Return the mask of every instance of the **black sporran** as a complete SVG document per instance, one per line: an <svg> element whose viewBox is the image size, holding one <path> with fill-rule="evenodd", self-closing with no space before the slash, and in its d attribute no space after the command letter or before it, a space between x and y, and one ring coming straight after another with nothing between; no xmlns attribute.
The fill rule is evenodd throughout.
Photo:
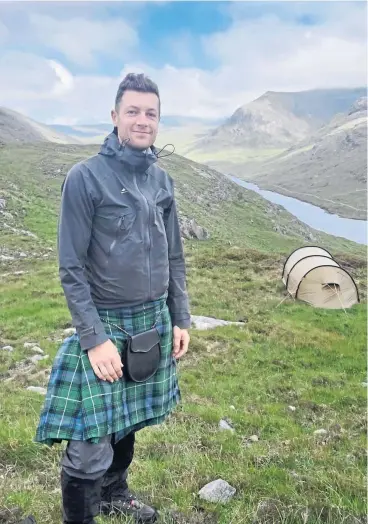
<svg viewBox="0 0 368 524"><path fill-rule="evenodd" d="M126 349L123 355L123 361L124 367L123 372L126 377L127 378L135 382L144 382L153 376L156 372L159 366L161 358L161 349L160 336L156 328L153 328L149 330L133 336L129 336L126 343Z"/></svg>
<svg viewBox="0 0 368 524"><path fill-rule="evenodd" d="M159 332L155 327L165 305L164 303L157 316L154 324L150 329L135 335L130 335L127 331L103 318L101 320L123 332L128 335L122 357L122 362L124 366L123 371L123 376L128 380L136 382L143 382L149 379L157 372L161 358L161 340Z"/></svg>

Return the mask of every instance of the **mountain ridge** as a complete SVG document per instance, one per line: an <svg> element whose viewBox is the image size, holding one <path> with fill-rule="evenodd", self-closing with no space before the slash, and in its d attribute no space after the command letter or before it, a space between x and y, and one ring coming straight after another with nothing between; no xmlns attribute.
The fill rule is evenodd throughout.
<svg viewBox="0 0 368 524"><path fill-rule="evenodd" d="M196 153L206 153L210 157L212 152L229 145L253 149L271 148L276 149L288 147L293 143L307 137L313 131L328 121L336 114L349 108L354 101L366 93L366 89L360 87L349 89L319 89L295 92L285 92L267 91L256 99L237 108L226 121L193 144L186 152L190 158L196 159Z"/></svg>
<svg viewBox="0 0 368 524"><path fill-rule="evenodd" d="M46 125L36 121L18 112L8 108L0 106L0 142L4 143L15 142L51 142L68 144L79 143L76 139L72 138L68 135L56 131Z"/></svg>

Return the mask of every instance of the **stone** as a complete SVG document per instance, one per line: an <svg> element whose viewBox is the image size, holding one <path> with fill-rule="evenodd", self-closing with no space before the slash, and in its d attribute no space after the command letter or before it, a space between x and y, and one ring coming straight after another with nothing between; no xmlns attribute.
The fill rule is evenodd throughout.
<svg viewBox="0 0 368 524"><path fill-rule="evenodd" d="M235 406L231 405L230 404L230 409L235 410L236 409Z"/></svg>
<svg viewBox="0 0 368 524"><path fill-rule="evenodd" d="M192 328L200 330L204 330L213 329L220 326L233 325L244 325L244 322L238 322L228 321L217 319L212 317L198 316L192 315L191 318Z"/></svg>
<svg viewBox="0 0 368 524"><path fill-rule="evenodd" d="M327 430L322 428L323 429L321 429L314 431L314 435L318 436L323 435L327 435L328 433L328 431Z"/></svg>
<svg viewBox="0 0 368 524"><path fill-rule="evenodd" d="M41 355L37 354L29 358L29 360L33 363L37 363L35 362L41 361L48 358L48 355Z"/></svg>
<svg viewBox="0 0 368 524"><path fill-rule="evenodd" d="M29 348L31 352L42 355L44 355L44 352L40 347L36 346L31 346L33 347Z"/></svg>
<svg viewBox="0 0 368 524"><path fill-rule="evenodd" d="M31 348L35 346L39 346L38 345L36 342L25 342L24 344L24 348Z"/></svg>
<svg viewBox="0 0 368 524"><path fill-rule="evenodd" d="M218 503L225 503L229 502L236 492L236 489L222 479L218 479L209 483L202 487L198 494L200 498L209 502Z"/></svg>
<svg viewBox="0 0 368 524"><path fill-rule="evenodd" d="M35 386L31 386L27 387L27 390L38 393L44 395L46 395L47 391L47 389L43 387Z"/></svg>
<svg viewBox="0 0 368 524"><path fill-rule="evenodd" d="M67 336L71 336L75 334L75 328L66 328L68 329L64 329L63 334Z"/></svg>
<svg viewBox="0 0 368 524"><path fill-rule="evenodd" d="M8 345L1 348L4 351L13 352L14 350L14 348L12 346Z"/></svg>
<svg viewBox="0 0 368 524"><path fill-rule="evenodd" d="M259 437L257 435L253 435L251 436L247 439L251 442L257 442L259 441Z"/></svg>
<svg viewBox="0 0 368 524"><path fill-rule="evenodd" d="M292 405L288 406L288 409L293 412L296 411L296 407L294 406L290 406Z"/></svg>
<svg viewBox="0 0 368 524"><path fill-rule="evenodd" d="M0 210L0 213L4 216L2 217L6 217L4 218L8 220L13 220L14 218L14 217L11 213L6 211Z"/></svg>
<svg viewBox="0 0 368 524"><path fill-rule="evenodd" d="M363 387L367 387L368 386L368 382L362 382L361 384Z"/></svg>
<svg viewBox="0 0 368 524"><path fill-rule="evenodd" d="M222 430L228 430L232 432L236 431L235 430L226 420L222 419L221 419L219 423L219 428Z"/></svg>
<svg viewBox="0 0 368 524"><path fill-rule="evenodd" d="M1 198L0 199L0 209L4 209L6 207L6 203L5 199Z"/></svg>

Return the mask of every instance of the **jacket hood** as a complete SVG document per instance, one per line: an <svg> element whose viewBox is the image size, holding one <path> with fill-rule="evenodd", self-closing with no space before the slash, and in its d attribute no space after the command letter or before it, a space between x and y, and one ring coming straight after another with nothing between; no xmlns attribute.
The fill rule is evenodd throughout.
<svg viewBox="0 0 368 524"><path fill-rule="evenodd" d="M132 168L136 168L140 170L145 171L154 163L156 162L158 157L156 148L152 146L145 150L138 150L129 146L128 142L120 143L117 135L114 129L109 135L107 135L100 149L99 154L111 157L116 157L114 158Z"/></svg>

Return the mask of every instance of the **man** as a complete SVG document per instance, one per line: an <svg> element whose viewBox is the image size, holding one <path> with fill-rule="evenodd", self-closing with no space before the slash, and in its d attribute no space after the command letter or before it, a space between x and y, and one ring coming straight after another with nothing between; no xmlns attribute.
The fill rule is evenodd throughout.
<svg viewBox="0 0 368 524"><path fill-rule="evenodd" d="M190 314L186 286L185 265L172 178L156 164L158 154L154 144L157 135L160 116L160 96L156 84L142 74L128 74L119 86L112 115L115 130L106 137L99 153L73 166L64 182L59 222L58 241L60 277L76 333L64 341L54 361L45 402L35 440L49 445L64 440L68 442L61 464L61 481L64 524L95 524L94 517L100 513L132 515L139 522L153 522L158 519L156 510L140 501L130 492L127 482L127 470L133 458L135 433L144 427L162 422L180 400L175 362L187 352L189 341ZM155 328L160 336L161 355L158 368L152 377L140 382L131 379L125 368L123 355L129 338Z"/></svg>

